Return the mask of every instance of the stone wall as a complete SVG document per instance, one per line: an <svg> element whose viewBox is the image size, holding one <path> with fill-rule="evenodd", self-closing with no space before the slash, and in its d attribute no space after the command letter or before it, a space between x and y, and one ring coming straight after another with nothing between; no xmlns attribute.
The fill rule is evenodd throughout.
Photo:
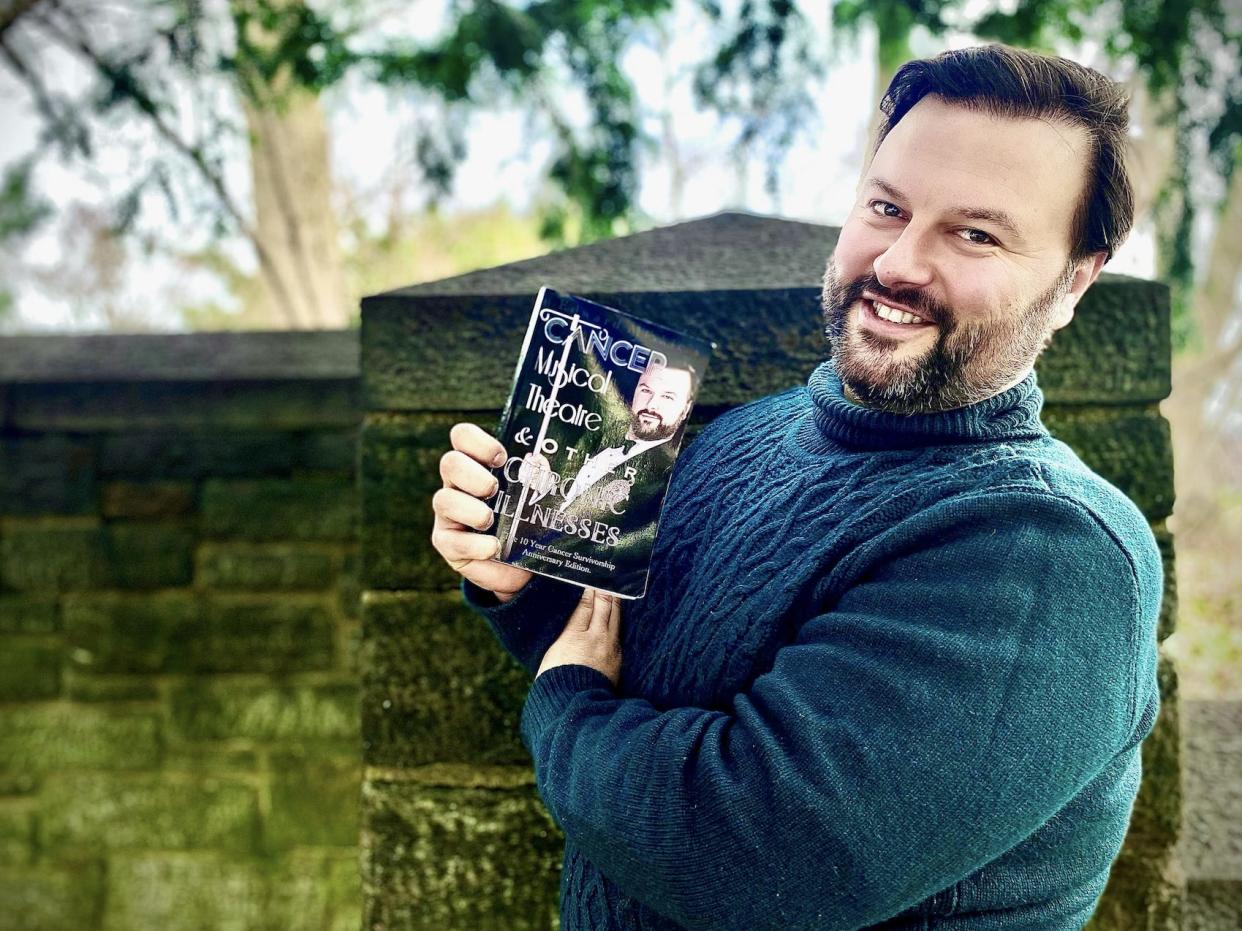
<svg viewBox="0 0 1242 931"><path fill-rule="evenodd" d="M357 929L361 910L357 858L359 766L355 453L358 415L356 333L148 337L23 337L0 341L0 929Z"/></svg>
<svg viewBox="0 0 1242 931"><path fill-rule="evenodd" d="M492 428L506 395L533 294L546 279L718 341L695 424L747 400L800 383L823 356L815 280L836 238L832 228L728 214L367 300L358 333L0 339L0 929L351 928L387 929L545 929L555 927L561 839L539 800L516 725L529 680L459 601L456 578L430 549L430 502L451 423L464 418ZM1176 604L1172 541L1164 525L1172 505L1171 445L1157 402L1169 392L1168 291L1152 283L1104 275L1038 365L1048 426L1140 505L1165 551L1168 584L1160 635L1171 633ZM1177 928L1186 886L1171 858L1182 820L1175 670L1162 663L1163 713L1144 751L1145 780L1130 835L1095 923L1096 930Z"/></svg>
<svg viewBox="0 0 1242 931"><path fill-rule="evenodd" d="M529 679L459 601L457 579L430 548L430 496L440 484L437 467L451 424L465 418L493 430L508 391L533 295L546 282L718 342L695 413L700 424L733 405L803 382L825 353L818 310L818 276L835 242L836 229L728 213L364 300L361 345L364 415L361 442L363 637L362 721L364 742L363 833L364 927L372 929L545 929L555 922L561 838L538 798L516 725ZM1174 503L1169 428L1157 406L1170 390L1169 305L1165 286L1107 274L1088 292L1071 327L1059 334L1038 365L1047 425L1097 471L1130 495L1150 520L1165 556L1168 583L1159 632L1162 640L1172 632L1176 603L1172 540L1165 523ZM1171 855L1182 824L1176 672L1166 658L1161 663L1162 715L1144 749L1145 778L1128 840L1092 927L1097 931L1178 928L1186 885Z"/></svg>

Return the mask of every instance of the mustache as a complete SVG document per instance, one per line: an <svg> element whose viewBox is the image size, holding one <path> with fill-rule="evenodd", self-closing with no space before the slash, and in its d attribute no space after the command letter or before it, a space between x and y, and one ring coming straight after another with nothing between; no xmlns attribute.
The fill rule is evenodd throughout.
<svg viewBox="0 0 1242 931"><path fill-rule="evenodd" d="M919 291L907 290L892 291L881 284L875 276L871 274L855 280L846 287L839 290L839 307L842 311L863 298L863 291L869 292L877 297L880 302L907 307L919 316L931 322L942 326L951 320L951 316L945 308ZM830 272L825 273L825 284L832 284Z"/></svg>

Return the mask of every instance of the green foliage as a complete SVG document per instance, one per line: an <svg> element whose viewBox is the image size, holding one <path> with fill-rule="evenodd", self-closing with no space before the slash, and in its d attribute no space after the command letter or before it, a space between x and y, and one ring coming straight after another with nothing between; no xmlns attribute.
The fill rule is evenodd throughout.
<svg viewBox="0 0 1242 931"><path fill-rule="evenodd" d="M218 203L205 219L223 232L240 224L244 210L229 201L223 183L221 139L235 130L221 113L212 111L202 140L175 138L185 108L184 91L223 77L235 84L254 107L280 109L294 90L318 94L353 73L385 87L407 90L448 105L453 119L416 129L415 156L435 199L450 190L455 167L465 157L464 119L472 108L518 103L547 128L558 145L549 172L561 195L551 207L546 230L562 237L572 228L583 240L614 234L632 224L640 148L647 143L633 86L621 67L622 58L644 29L671 11L674 0L461 0L450 5L447 29L432 41L376 39L368 21L379 9L375 0L359 0L328 6L296 0L231 0L225 17L195 0L146 0L118 15L129 17L126 40L106 39L109 30L94 31L95 11L50 3L25 15L20 24L67 50L93 70L96 82L88 98L71 102L47 91L35 61L22 59L13 68L35 96L48 134L60 141L63 154L89 159L98 121L110 114L138 114L154 124ZM741 143L762 142L769 159L768 186L774 186L776 165L812 112L803 85L815 59L804 21L791 0L745 0L728 31L721 30L719 54L708 49L697 80L699 102L742 124ZM114 230L130 229L148 190L160 189L175 214L177 197L167 174L153 169L122 196L114 211ZM588 125L575 127L559 110L557 91L567 85L582 90L588 105ZM726 17L714 0L697 1L721 25Z"/></svg>
<svg viewBox="0 0 1242 931"><path fill-rule="evenodd" d="M1196 260L1192 252L1196 204L1191 192L1194 139L1207 138L1210 161L1227 187L1235 166L1242 135L1242 75L1235 69L1242 51L1242 34L1230 30L1223 0L1152 0L1148 2L1115 4L1118 20L1114 28L1091 27L1101 12L1094 0L1022 0L1012 14L993 12L983 17L973 28L979 36L1017 45L1047 49L1058 36L1077 40L1089 33L1099 38L1112 61L1130 61L1143 76L1153 97L1171 96L1174 108L1164 117L1174 122L1176 133L1175 169L1155 202L1161 263L1157 274L1172 287L1174 350L1181 350L1194 343L1192 304ZM1220 93L1224 106L1219 113L1200 105L1201 97ZM1233 62L1235 70L1222 72L1222 62Z"/></svg>
<svg viewBox="0 0 1242 931"><path fill-rule="evenodd" d="M758 140L767 151L765 184L770 193L777 189L777 169L799 130L811 126L815 108L806 88L809 79L823 74L808 23L791 0L743 0L734 22L715 53L695 70L694 89L697 102L741 123L738 143L745 148ZM718 6L709 0L703 6L718 23L724 17Z"/></svg>
<svg viewBox="0 0 1242 931"><path fill-rule="evenodd" d="M49 203L34 193L31 186L33 159L25 159L9 167L0 183L0 249L9 246L34 232L53 212ZM4 283L0 282L0 327L15 316L14 297Z"/></svg>
<svg viewBox="0 0 1242 931"><path fill-rule="evenodd" d="M31 187L31 176L33 168L33 160L25 159L8 168L0 184L0 244L10 240L30 234L52 214L52 208L48 202L34 193Z"/></svg>

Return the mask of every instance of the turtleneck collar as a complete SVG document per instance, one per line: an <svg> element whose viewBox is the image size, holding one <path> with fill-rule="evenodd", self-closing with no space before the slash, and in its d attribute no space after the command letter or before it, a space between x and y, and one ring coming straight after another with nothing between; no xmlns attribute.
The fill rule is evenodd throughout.
<svg viewBox="0 0 1242 931"><path fill-rule="evenodd" d="M1003 392L971 405L947 411L922 414L895 414L858 405L847 398L833 362L829 359L819 365L810 376L807 385L812 403L812 434L806 437L810 446L823 445L824 437L848 448L873 450L910 448L956 443L1025 440L1048 435L1039 417L1044 398L1033 370L1021 381Z"/></svg>

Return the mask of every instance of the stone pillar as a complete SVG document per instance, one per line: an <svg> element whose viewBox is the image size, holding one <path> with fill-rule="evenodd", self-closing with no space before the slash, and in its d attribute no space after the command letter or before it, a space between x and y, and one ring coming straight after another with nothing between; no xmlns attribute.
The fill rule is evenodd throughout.
<svg viewBox="0 0 1242 931"><path fill-rule="evenodd" d="M700 424L733 406L804 382L826 351L818 307L820 274L836 240L836 229L738 214L726 214L369 298L363 304L361 348L364 414L361 442L363 625L362 717L364 760L362 849L365 929L546 929L555 925L561 837L541 805L517 727L528 678L460 602L456 579L430 547L431 495L441 484L437 470L451 424L465 418L493 431L509 388L533 298L542 283L623 307L640 316L714 339L719 345L695 412ZM1172 631L1175 602L1171 539L1165 526L1173 495L1170 432L1156 405L1171 389L1168 289L1150 282L1105 274L1088 293L1072 326L1059 334L1039 365L1048 425L1094 468L1133 498L1151 521L1167 558L1168 584L1160 638ZM1184 885L1171 856L1181 821L1175 674L1167 659L1160 669L1165 708L1144 753L1145 779L1132 830L1093 927L1175 929Z"/></svg>

